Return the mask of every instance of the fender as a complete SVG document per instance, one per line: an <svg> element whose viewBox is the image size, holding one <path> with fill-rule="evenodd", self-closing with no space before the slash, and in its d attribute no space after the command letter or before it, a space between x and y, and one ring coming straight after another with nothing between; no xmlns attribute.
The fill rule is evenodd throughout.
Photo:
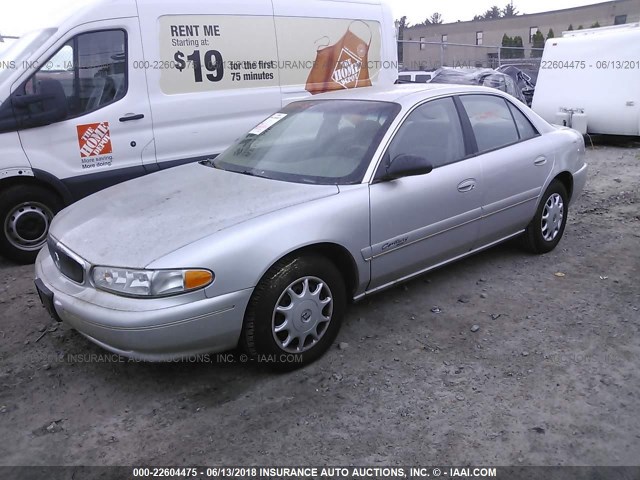
<svg viewBox="0 0 640 480"><path fill-rule="evenodd" d="M59 179L53 175L43 170L37 169L33 169L32 172L33 177L51 188L60 195L66 205L68 205L74 202L74 198L70 191L64 183Z"/></svg>
<svg viewBox="0 0 640 480"><path fill-rule="evenodd" d="M16 177L34 177L34 171L29 167L11 167L13 168L8 168L0 170L0 181L1 181L7 178Z"/></svg>
<svg viewBox="0 0 640 480"><path fill-rule="evenodd" d="M45 171L28 167L13 167L0 170L0 182L11 178L16 184L15 180L19 178L23 178L27 179L33 183L33 179L49 187L57 193L63 200L66 205L73 203L74 199L68 188L56 177Z"/></svg>

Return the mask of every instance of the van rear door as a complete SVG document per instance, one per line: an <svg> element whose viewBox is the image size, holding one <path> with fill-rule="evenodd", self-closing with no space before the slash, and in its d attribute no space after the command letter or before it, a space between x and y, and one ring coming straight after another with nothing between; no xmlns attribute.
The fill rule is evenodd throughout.
<svg viewBox="0 0 640 480"><path fill-rule="evenodd" d="M144 68L138 68L143 57L138 18L123 18L82 24L60 39L55 55L39 63L40 68L26 81L14 86L13 98L37 98L38 93L52 96L51 107L66 110L58 113L54 122L46 125L28 125L19 131L22 146L35 172L42 171L62 181L76 200L103 188L146 173L143 157L149 158L155 162L151 116ZM35 104L24 105L24 116L42 107Z"/></svg>

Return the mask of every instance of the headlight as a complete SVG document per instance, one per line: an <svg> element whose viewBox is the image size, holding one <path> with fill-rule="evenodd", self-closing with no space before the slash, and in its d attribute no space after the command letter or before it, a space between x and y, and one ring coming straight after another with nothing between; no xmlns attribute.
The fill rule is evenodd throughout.
<svg viewBox="0 0 640 480"><path fill-rule="evenodd" d="M93 268L92 275L93 281L96 288L117 294L127 296L146 298L162 297L184 293L203 288L211 284L215 278L210 270L196 269L174 270L135 270L122 268L98 266Z"/></svg>

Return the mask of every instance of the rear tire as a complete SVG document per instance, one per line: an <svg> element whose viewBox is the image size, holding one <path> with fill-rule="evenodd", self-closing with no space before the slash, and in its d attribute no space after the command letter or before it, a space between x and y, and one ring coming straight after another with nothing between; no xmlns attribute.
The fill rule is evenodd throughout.
<svg viewBox="0 0 640 480"><path fill-rule="evenodd" d="M542 200L534 217L528 226L522 237L522 241L525 248L533 253L540 254L548 253L556 247L563 235L568 217L568 197L565 186L558 180L553 180L543 195Z"/></svg>
<svg viewBox="0 0 640 480"><path fill-rule="evenodd" d="M33 185L14 185L0 192L0 254L8 259L21 264L29 264L34 262L40 250L46 243L49 226L54 216L63 206L61 199L46 188Z"/></svg>
<svg viewBox="0 0 640 480"><path fill-rule="evenodd" d="M241 344L245 351L258 359L259 363L267 364L274 369L288 371L310 364L317 359L331 346L339 331L346 307L346 290L344 281L339 271L331 261L319 256L312 255L300 257L286 257L275 264L264 276L254 291L246 311L241 338Z"/></svg>

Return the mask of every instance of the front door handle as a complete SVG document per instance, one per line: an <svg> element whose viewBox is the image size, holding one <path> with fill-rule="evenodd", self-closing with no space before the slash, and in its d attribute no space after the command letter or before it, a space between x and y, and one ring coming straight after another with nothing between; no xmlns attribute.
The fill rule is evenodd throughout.
<svg viewBox="0 0 640 480"><path fill-rule="evenodd" d="M540 156L534 161L534 165L539 166L545 165L547 162L547 158L543 156Z"/></svg>
<svg viewBox="0 0 640 480"><path fill-rule="evenodd" d="M122 122L134 121L137 120L144 119L144 114L130 114L128 115L120 118L119 121Z"/></svg>
<svg viewBox="0 0 640 480"><path fill-rule="evenodd" d="M476 185L476 181L473 179L467 179L460 183L457 188L459 192L464 193L469 192L475 189Z"/></svg>

